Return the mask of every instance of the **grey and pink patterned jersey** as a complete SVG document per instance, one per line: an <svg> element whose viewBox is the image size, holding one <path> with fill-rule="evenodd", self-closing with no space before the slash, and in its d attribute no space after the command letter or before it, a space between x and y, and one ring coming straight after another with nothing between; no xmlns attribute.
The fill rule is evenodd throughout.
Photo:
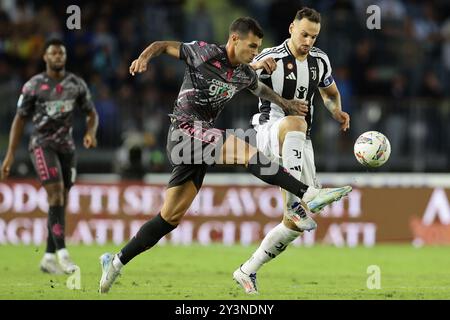
<svg viewBox="0 0 450 320"><path fill-rule="evenodd" d="M72 132L73 113L76 107L86 114L95 108L94 107L89 90L85 82L79 77L71 73L67 72L62 80L55 80L51 78L44 72L34 76L23 86L22 93L19 98L17 106L17 113L24 117L31 118L34 126L29 145L30 151L37 147L50 147L59 152L72 152L75 148Z"/></svg>
<svg viewBox="0 0 450 320"><path fill-rule="evenodd" d="M258 79L256 73L250 66L243 64L232 66L227 56L225 46L220 46L213 44L209 44L202 41L194 41L190 43L182 43L180 49L180 58L186 62L187 66L185 73L184 78L173 112L170 116L178 121L189 122L200 121L204 127L212 127L217 118L224 107L224 104L228 101L239 91L247 88L253 90L257 88L257 83Z"/></svg>

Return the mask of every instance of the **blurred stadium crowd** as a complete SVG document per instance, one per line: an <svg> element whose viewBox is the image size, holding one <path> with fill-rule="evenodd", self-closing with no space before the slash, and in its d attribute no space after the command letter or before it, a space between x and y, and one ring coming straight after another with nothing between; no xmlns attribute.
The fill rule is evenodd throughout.
<svg viewBox="0 0 450 320"><path fill-rule="evenodd" d="M85 152L79 147L79 172L117 172L127 176L140 177L143 173L169 170L165 150L168 117L182 80L185 64L161 57L152 62L148 72L134 78L127 73L130 63L151 41L164 40L226 42L228 24L236 17L246 15L256 18L266 31L263 47L277 45L289 36L288 27L298 9L305 5L316 8L322 15L322 31L315 45L328 53L333 67L333 74L342 95L343 107L352 117L350 133L339 135L337 126L325 110L316 110L313 137L318 171L353 171L364 170L353 157L353 142L360 133L369 130L377 130L385 133L392 143L392 158L383 170L406 171L449 172L450 165L450 1L354 0L341 1L233 0L206 1L198 0L132 1L50 1L2 0L0 8L0 114L0 156L4 154L20 88L27 79L44 70L42 47L46 39L56 37L64 40L68 50L67 69L83 77L91 89L100 120L98 150ZM256 98L247 93L235 97L220 117L219 126L223 128L248 128L250 116L257 111ZM366 26L366 8L373 3L381 8L381 30L369 30ZM77 4L81 9L81 30L70 30L66 28L67 6ZM83 133L83 118L77 117L74 134L79 144ZM25 151L22 159L26 164L28 159ZM19 173L26 174L28 170L23 167ZM26 150L26 138L22 150Z"/></svg>

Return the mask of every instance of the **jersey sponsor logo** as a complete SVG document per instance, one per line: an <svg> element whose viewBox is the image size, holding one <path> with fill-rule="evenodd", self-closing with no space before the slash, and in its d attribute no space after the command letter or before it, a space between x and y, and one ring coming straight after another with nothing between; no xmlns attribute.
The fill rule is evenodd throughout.
<svg viewBox="0 0 450 320"><path fill-rule="evenodd" d="M212 79L212 83L209 87L209 95L212 96L228 97L229 95L230 99L235 93L237 89L236 87L230 84L222 82L218 80L214 79Z"/></svg>
<svg viewBox="0 0 450 320"><path fill-rule="evenodd" d="M71 99L72 100L61 100L51 101L45 102L45 107L47 115L51 117L54 117L59 115L65 113L72 111L75 100Z"/></svg>
<svg viewBox="0 0 450 320"><path fill-rule="evenodd" d="M290 74L286 76L286 79L291 80L296 80L296 76L295 76L294 72L291 72Z"/></svg>
<svg viewBox="0 0 450 320"><path fill-rule="evenodd" d="M303 86L300 86L296 91L296 95L295 95L297 99L304 99L305 97L306 92L307 88Z"/></svg>
<svg viewBox="0 0 450 320"><path fill-rule="evenodd" d="M48 84L41 84L40 89L40 90L44 91L49 89L50 88Z"/></svg>
<svg viewBox="0 0 450 320"><path fill-rule="evenodd" d="M261 79L267 79L271 77L271 75L269 74L262 74L258 77Z"/></svg>

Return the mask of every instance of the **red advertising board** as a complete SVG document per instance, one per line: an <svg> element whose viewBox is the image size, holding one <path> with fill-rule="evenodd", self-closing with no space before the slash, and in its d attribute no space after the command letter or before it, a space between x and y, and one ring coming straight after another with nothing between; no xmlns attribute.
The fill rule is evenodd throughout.
<svg viewBox="0 0 450 320"><path fill-rule="evenodd" d="M293 244L308 246L325 243L337 246L372 246L378 243L395 242L412 243L417 245L428 244L450 244L450 189L439 188L388 187L380 188L364 187L354 189L348 197L333 204L315 218L319 225L317 230L305 234L296 240ZM206 245L213 242L245 245L258 242L270 229L281 221L283 212L282 199L279 189L271 186L239 185L204 185L181 224L160 243L189 244L195 242ZM79 183L71 189L67 206L67 222L66 232L69 242L76 244L103 244L107 242L121 243L133 236L144 222L157 214L162 205L165 189L165 185L122 182L118 183ZM34 180L14 180L0 183L0 244L44 244L47 233L46 227L47 205L45 190Z"/></svg>

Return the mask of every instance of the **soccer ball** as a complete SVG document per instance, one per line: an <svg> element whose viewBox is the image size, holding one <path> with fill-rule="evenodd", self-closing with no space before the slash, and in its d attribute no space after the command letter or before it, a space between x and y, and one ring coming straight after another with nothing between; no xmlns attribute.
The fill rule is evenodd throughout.
<svg viewBox="0 0 450 320"><path fill-rule="evenodd" d="M354 145L354 154L356 158L359 162L365 166L374 168L375 167L379 167L386 163L389 158L391 152L391 148L390 143L386 136L379 132L375 131L369 131L360 135L356 141Z"/></svg>

